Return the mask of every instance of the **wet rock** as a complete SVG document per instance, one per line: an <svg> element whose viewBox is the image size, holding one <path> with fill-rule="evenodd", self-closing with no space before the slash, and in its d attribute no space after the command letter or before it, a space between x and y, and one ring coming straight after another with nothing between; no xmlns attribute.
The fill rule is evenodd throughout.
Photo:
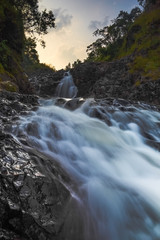
<svg viewBox="0 0 160 240"><path fill-rule="evenodd" d="M67 210L67 204L70 198L70 194L65 186L64 182L69 182L70 180L58 165L54 161L33 149L31 147L27 149L27 139L22 135L18 142L10 133L11 127L18 119L23 114L38 106L38 97L5 92L0 92L0 102L1 106L0 111L0 239L9 240L24 240L31 239L44 240L56 239L64 223ZM35 124L33 123L29 130L34 132L36 134ZM44 167L47 163L50 166L48 170L44 170ZM20 140L24 140L20 144Z"/></svg>
<svg viewBox="0 0 160 240"><path fill-rule="evenodd" d="M49 177L40 171L32 159L37 156L30 152L29 153L14 139L11 136L5 139L4 145L0 152L0 225L3 230L9 234L9 230L18 235L20 239L40 239L40 235L47 239L54 239L53 236L58 234L64 222L66 212L65 207L70 197L69 191L66 189L58 175L60 171L52 162L52 172L54 172L53 176L49 175ZM38 157L38 161L44 161L42 155ZM13 239L9 237L5 239Z"/></svg>
<svg viewBox="0 0 160 240"><path fill-rule="evenodd" d="M18 140L14 138L10 132L14 127L20 116L27 114L33 109L37 109L39 102L37 96L23 95L13 93L0 92L0 181L0 239L13 240L54 240L66 239L67 223L68 215L71 222L72 214L73 204L70 204L73 200L67 187L73 184L66 173L62 169L54 160L32 148L32 144L27 138L21 130L17 133ZM100 119L110 125L112 125L110 114L112 114L113 120L120 121L123 117L124 123L120 128L125 128L127 123L131 122L135 113L135 107L152 110L160 110L160 108L139 102L110 97L105 98L91 99L86 102L81 98L77 98L67 101L61 98L46 101L46 104L51 104L56 102L57 105L73 110L81 106L86 114ZM134 122L140 126L143 137L148 144L160 150L160 144L154 140L147 130L152 127L148 125L143 121L135 118ZM28 132L34 136L37 136L37 126L34 121L28 128ZM51 131L56 131L54 122ZM57 132L57 138L59 137Z"/></svg>
<svg viewBox="0 0 160 240"><path fill-rule="evenodd" d="M60 81L61 80L63 76L65 71L63 70L62 70L55 72L48 70L44 71L44 70L42 71L37 71L30 76L29 79L30 82L34 88L37 94L42 97L46 97L51 96L49 97L54 97L56 89L57 86Z"/></svg>

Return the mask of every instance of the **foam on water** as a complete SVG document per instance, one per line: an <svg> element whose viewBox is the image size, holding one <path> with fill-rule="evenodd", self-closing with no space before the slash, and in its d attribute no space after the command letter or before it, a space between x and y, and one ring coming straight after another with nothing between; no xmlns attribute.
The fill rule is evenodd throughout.
<svg viewBox="0 0 160 240"><path fill-rule="evenodd" d="M56 106L51 103L40 107L33 115L23 118L19 127L27 136L32 146L56 159L71 177L77 187L72 190L76 205L76 209L79 208L79 214L68 218L66 225L66 239L107 240L156 240L160 239L160 152L146 144L144 136L142 134L142 125L146 127L148 132L155 140L160 142L160 132L158 126L160 122L160 113L150 110L135 109L131 119L128 112L122 112L118 110L112 113L107 113L113 125L109 126L104 122L89 116L85 113L87 108L86 103L79 109L74 111L70 111ZM80 227L79 221L81 221L81 237L76 237L74 231L71 226ZM32 133L28 131L28 126L36 123L36 133ZM72 231L67 230L72 228Z"/></svg>

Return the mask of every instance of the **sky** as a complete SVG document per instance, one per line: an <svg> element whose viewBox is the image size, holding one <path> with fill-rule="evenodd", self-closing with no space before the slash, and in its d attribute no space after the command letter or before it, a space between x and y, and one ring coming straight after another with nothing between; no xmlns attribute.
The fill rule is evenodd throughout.
<svg viewBox="0 0 160 240"><path fill-rule="evenodd" d="M56 24L56 28L49 30L48 34L43 37L46 43L46 47L44 50L38 43L37 50L40 58L40 62L52 65L58 70L66 67L68 63L72 63L78 59L82 61L87 57L86 51L87 47L97 39L93 36L93 32L98 28L102 28L107 25L111 23L110 21L117 17L118 13L122 10L129 12L132 8L138 5L137 0L39 0L39 4L40 10L46 9L48 10L52 10L54 14L56 19L55 24Z"/></svg>

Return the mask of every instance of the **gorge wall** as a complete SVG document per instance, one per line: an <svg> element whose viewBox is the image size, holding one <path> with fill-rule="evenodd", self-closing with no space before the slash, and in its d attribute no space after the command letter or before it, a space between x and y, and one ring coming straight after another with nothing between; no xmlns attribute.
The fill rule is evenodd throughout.
<svg viewBox="0 0 160 240"><path fill-rule="evenodd" d="M86 62L79 64L74 68L70 70L71 73L76 86L78 87L78 96L81 97L107 98L109 97L118 98L122 98L127 100L140 101L144 101L148 103L160 104L160 78L154 81L150 79L145 78L139 73L130 73L130 65L133 60L133 56L129 56L112 62L99 62L101 63ZM30 76L30 81L33 85L37 93L41 96L52 96L53 98L57 86L63 76L65 70L61 70L54 73L48 72L43 72L39 71L37 74Z"/></svg>

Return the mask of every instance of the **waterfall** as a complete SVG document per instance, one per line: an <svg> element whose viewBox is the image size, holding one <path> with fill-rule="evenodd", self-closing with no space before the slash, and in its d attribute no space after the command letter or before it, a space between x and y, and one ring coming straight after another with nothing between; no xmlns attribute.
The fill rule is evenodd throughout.
<svg viewBox="0 0 160 240"><path fill-rule="evenodd" d="M160 120L160 113L152 110L134 107L134 111L122 111L118 109L107 111L100 106L92 107L87 100L79 109L72 111L56 106L51 102L44 101L43 105L35 112L28 116L22 118L18 129L26 135L29 140L31 146L48 155L55 161L59 162L72 179L73 185L68 187L72 195L71 208L67 217L64 226L65 236L61 239L80 240L156 240L160 239L160 152L148 144L145 135L149 136L155 142L160 142L160 132L159 128ZM110 123L109 126L104 120L100 120L94 117L94 113L95 109L104 114ZM64 77L69 79L70 75Z"/></svg>
<svg viewBox="0 0 160 240"><path fill-rule="evenodd" d="M58 97L68 98L72 98L76 97L78 91L76 86L75 85L73 81L72 75L68 72L66 72L58 85L56 90L56 94L54 94Z"/></svg>

